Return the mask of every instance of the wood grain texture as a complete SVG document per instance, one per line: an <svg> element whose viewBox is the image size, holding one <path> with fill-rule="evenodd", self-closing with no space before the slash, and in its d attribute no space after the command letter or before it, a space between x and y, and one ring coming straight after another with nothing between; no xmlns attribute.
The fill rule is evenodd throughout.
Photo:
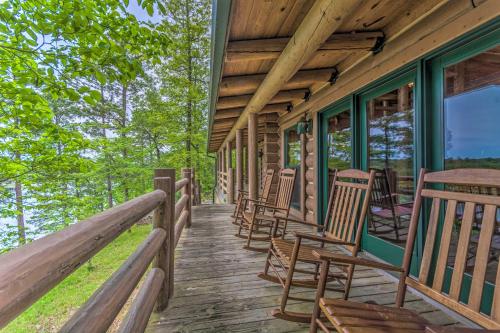
<svg viewBox="0 0 500 333"><path fill-rule="evenodd" d="M88 333L95 332L105 332L113 322L116 316L120 311L144 273L166 237L166 233L164 229L155 228L146 239L130 257L125 262L91 297L70 319L61 329L60 332L84 332Z"/></svg>
<svg viewBox="0 0 500 333"><path fill-rule="evenodd" d="M275 333L294 332L308 332L310 325L282 321L271 316L271 309L278 307L282 289L280 285L261 280L255 276L264 268L265 255L241 249L244 241L233 236L237 227L232 227L230 215L233 210L232 205L202 205L193 208L193 227L182 234L176 252L176 294L170 301L170 306L165 312L153 313L146 332L153 333L175 332L234 333L242 333L271 332ZM375 270L359 268L355 272L349 299L362 302L372 300L382 305L393 305L395 296L396 286L394 282ZM416 311L436 325L457 323L457 321L411 293L407 293L405 308ZM289 299L287 307L294 311L311 312L312 303ZM315 289L303 289L295 291L296 296L314 299ZM308 227L296 227L290 226L291 230L310 231ZM329 296L339 299L342 294L333 292Z"/></svg>
<svg viewBox="0 0 500 333"><path fill-rule="evenodd" d="M89 259L122 233L127 230L137 221L148 214L165 200L165 192L157 190L115 207L81 222L70 226L63 230L42 238L22 247L0 256L0 327L2 327Z"/></svg>
<svg viewBox="0 0 500 333"><path fill-rule="evenodd" d="M119 333L134 333L143 332L147 326L150 316L156 301L156 297L162 286L165 275L164 270L157 268L153 268L148 274L129 310L119 329Z"/></svg>

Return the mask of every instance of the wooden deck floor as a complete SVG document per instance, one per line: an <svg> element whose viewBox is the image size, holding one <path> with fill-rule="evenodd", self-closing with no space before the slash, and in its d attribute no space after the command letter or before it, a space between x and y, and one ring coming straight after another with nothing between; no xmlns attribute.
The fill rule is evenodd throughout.
<svg viewBox="0 0 500 333"><path fill-rule="evenodd" d="M269 313L278 306L282 289L281 286L259 279L256 275L264 268L265 254L242 250L243 240L233 236L237 228L229 222L232 206L224 205L204 205L195 208L192 229L184 231L178 246L176 254L175 295L165 312L153 314L147 332L308 332L308 325L288 322L273 318ZM392 304L395 298L396 285L392 279L381 272L369 269L360 269L355 273L350 300L363 301L373 300L380 304ZM452 318L409 292L406 307L417 311L433 323L447 325L457 324L457 320ZM296 301L290 301L290 310L309 310L312 303L303 303ZM314 297L314 290L296 288L292 290L306 297Z"/></svg>

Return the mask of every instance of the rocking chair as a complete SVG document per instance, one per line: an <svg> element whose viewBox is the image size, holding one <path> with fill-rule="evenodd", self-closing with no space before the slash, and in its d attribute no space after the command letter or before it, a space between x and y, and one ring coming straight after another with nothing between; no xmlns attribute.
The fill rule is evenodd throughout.
<svg viewBox="0 0 500 333"><path fill-rule="evenodd" d="M251 247L251 241L270 241L272 234L284 236L286 228L286 223L288 219L295 180L296 170L290 169L280 169L277 191L274 204L263 203L258 200L246 199L253 204L250 211L243 212L242 218L238 232L236 236L247 240L246 244L244 248L250 250L266 253L268 248ZM243 230L247 231L248 235L242 235Z"/></svg>
<svg viewBox="0 0 500 333"><path fill-rule="evenodd" d="M497 274L497 287L494 291L491 314L483 313L481 308L489 255L495 228L497 211L500 207L500 197L495 195L475 194L451 191L450 185L500 186L500 170L484 169L459 169L428 173L422 168L419 178L402 265L399 267L370 260L331 253L314 253L314 257L321 260L321 274L309 333L317 332L318 325L324 332L336 331L342 333L382 333L386 332L401 333L411 332L418 333L445 331L438 326L433 326L416 312L403 308L406 290L408 286L455 312L485 328L498 331L500 327L500 292ZM323 298L330 263L355 265L392 271L400 273L398 290L396 297L395 307L335 299ZM476 264L471 275L470 291L464 293L467 283L463 284L466 266L466 260L477 206L484 206L484 214L481 221L483 226L480 230ZM415 241L419 227L421 213L428 216L428 224L418 276L409 276ZM452 235L455 221L457 217L457 207L464 203L464 212L457 242L456 253L452 253ZM432 201L430 212L422 208L423 199ZM458 332L478 332L479 330L452 327ZM454 257L454 262L450 268L448 261L450 256ZM451 277L451 282L446 282L448 273Z"/></svg>
<svg viewBox="0 0 500 333"><path fill-rule="evenodd" d="M282 295L280 308L273 310L272 316L290 321L309 323L311 319L311 314L287 311L286 307L288 299L293 299L314 302L314 300L289 296L291 286L311 288L316 288L319 276L319 269L320 261L312 255L314 250L320 253L332 253L324 248L325 244L342 245L351 251L352 256L356 256L359 250L363 224L366 216L375 174L374 170L369 173L353 169L336 172L333 178L324 226L302 221L290 220L288 221L316 227L322 231L321 236L307 233L295 232L295 242L278 238L273 238L269 249L264 271L259 277L282 285L284 289ZM339 269L340 273L328 275L329 281L335 281L340 284L340 288L329 288L329 290L341 291L347 300L355 265L340 265ZM300 273L313 276L308 279L293 279L295 273ZM312 271L295 267L298 261L303 265L312 265ZM303 245L303 239L314 243L314 245ZM269 274L270 268L274 271L273 275ZM355 234L356 222L358 226Z"/></svg>
<svg viewBox="0 0 500 333"><path fill-rule="evenodd" d="M243 213L249 210L248 203L249 199L247 191L240 190L238 194L238 198L236 204L235 209L232 216L234 219L233 224L239 226L243 217ZM274 177L275 171L274 169L267 169L264 178L263 183L263 187L261 195L257 199L259 203L267 204L270 199L270 194Z"/></svg>

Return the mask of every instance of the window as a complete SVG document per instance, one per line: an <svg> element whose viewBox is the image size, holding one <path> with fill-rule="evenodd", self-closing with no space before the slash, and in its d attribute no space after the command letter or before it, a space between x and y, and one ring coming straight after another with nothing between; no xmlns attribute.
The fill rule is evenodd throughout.
<svg viewBox="0 0 500 333"><path fill-rule="evenodd" d="M292 196L291 206L296 209L301 210L301 186L300 182L301 178L300 176L301 170L301 142L300 137L295 126L285 131L285 146L286 152L285 167L287 168L296 169L296 174L295 183L293 191Z"/></svg>
<svg viewBox="0 0 500 333"><path fill-rule="evenodd" d="M443 98L444 127L443 131L444 139L444 169L467 168L500 168L500 45L470 58L448 66L444 68L443 77ZM484 207L476 205L474 223L469 245L466 267L466 272L472 272L480 233ZM495 283L498 261L500 253L500 211L497 211L497 224L490 249L491 255L486 274L486 281ZM448 266L453 267L458 237L464 212L464 203L457 203L457 217L454 226L448 259ZM500 195L500 189L494 188L468 188L463 186L456 191Z"/></svg>
<svg viewBox="0 0 500 333"><path fill-rule="evenodd" d="M368 129L368 167L377 171L370 206L370 217L368 223L368 234L404 247L413 204L414 184L414 159L413 155L414 123L413 82L409 82L396 89L370 99L366 103L366 110Z"/></svg>
<svg viewBox="0 0 500 333"><path fill-rule="evenodd" d="M328 131L326 140L328 161L328 169L332 170L336 169L341 170L347 169L351 167L352 154L351 141L351 134L352 136L350 121L350 110L347 110L333 116L328 119Z"/></svg>

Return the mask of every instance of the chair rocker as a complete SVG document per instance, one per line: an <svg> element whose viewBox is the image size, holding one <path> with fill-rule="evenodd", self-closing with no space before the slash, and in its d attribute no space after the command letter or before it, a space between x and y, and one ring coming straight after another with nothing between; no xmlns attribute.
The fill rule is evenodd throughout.
<svg viewBox="0 0 500 333"><path fill-rule="evenodd" d="M249 207L248 203L249 199L247 191L240 190L238 193L238 197L233 214L230 216L234 218L232 223L238 226L240 225L243 218L243 213L248 211ZM274 177L275 171L274 169L267 169L264 178L263 183L263 187L261 195L257 198L258 202L266 204L271 198L270 194Z"/></svg>
<svg viewBox="0 0 500 333"><path fill-rule="evenodd" d="M449 190L455 185L500 186L500 170L474 169L459 169L428 173L423 168L420 173L403 261L400 267L360 258L317 251L313 255L321 261L320 278L309 332L317 332L318 325L325 333L331 330L346 333L368 332L373 333L391 332L395 333L412 332L436 332L444 329L432 326L425 318L410 310L403 308L407 286L414 289L451 310L487 329L500 330L500 300L499 275L497 274L493 297L491 314L486 314L480 309L482 301L490 249L500 203L500 196L459 192ZM400 275L395 307L325 298L324 295L329 267L331 263L354 265L399 272ZM484 207L476 264L471 275L471 283L463 285L467 254L477 205ZM418 277L409 275L416 236L420 227L420 214L427 214L427 209L421 207L424 200L429 200L430 206L426 236ZM457 217L457 205L465 205L457 240L456 253L451 245ZM449 288L445 282L447 273L451 276ZM477 330L463 328L461 332L477 332ZM470 287L469 293L463 291L466 287ZM453 262L452 268L449 263L450 257Z"/></svg>
<svg viewBox="0 0 500 333"><path fill-rule="evenodd" d="M373 170L369 173L353 169L336 172L332 180L325 223L321 225L289 219L288 222L312 226L321 230L321 235L296 232L294 241L273 237L269 249L264 271L259 277L266 280L282 284L283 290L280 308L273 310L272 315L278 318L290 321L309 323L311 319L311 313L306 313L287 311L286 307L288 299L314 302L314 299L307 299L290 296L291 286L311 288L317 288L320 261L313 256L313 251L332 253L325 248L325 244L340 245L345 246L352 256L356 256L359 250L362 231L362 224L354 235L355 226L358 221L364 222L368 209L370 194L373 185L375 172ZM337 286L328 288L341 293L347 300L355 265L339 265L337 273L329 273L328 281L335 281ZM294 273L306 275L308 279L294 279ZM304 244L304 240L313 243L313 245ZM270 268L274 274L269 273ZM296 267L299 262L301 267Z"/></svg>
<svg viewBox="0 0 500 333"><path fill-rule="evenodd" d="M250 211L244 211L238 232L236 236L242 238L246 239L245 249L266 253L268 249L267 247L263 248L250 246L252 241L270 241L272 234L284 237L286 228L286 221L289 215L290 208L296 173L296 170L290 169L282 169L279 173L279 177L277 191L275 198L274 204L261 203L259 200L246 199L252 206ZM246 235L241 233L246 230Z"/></svg>

